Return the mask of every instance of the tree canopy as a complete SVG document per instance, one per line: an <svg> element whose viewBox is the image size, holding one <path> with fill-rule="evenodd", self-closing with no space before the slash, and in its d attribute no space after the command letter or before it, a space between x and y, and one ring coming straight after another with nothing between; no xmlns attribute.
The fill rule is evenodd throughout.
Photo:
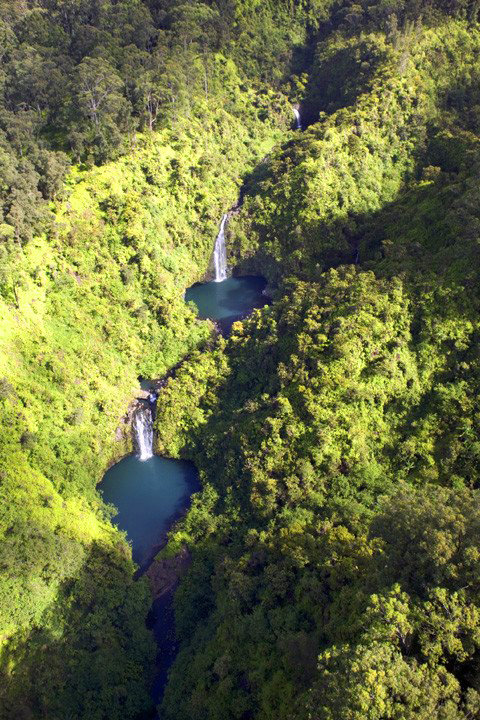
<svg viewBox="0 0 480 720"><path fill-rule="evenodd" d="M123 417L138 388L138 377L165 378L156 417L156 451L196 462L203 484L188 513L172 528L163 556L182 552L191 562L174 598L178 649L160 711L167 720L471 720L480 716L479 311L479 211L480 123L478 6L469 0L369 1L274 0L33 0L0 3L0 496L0 718L138 720L154 714L149 690L156 648L144 625L151 599L146 579L135 581L130 548L95 489L106 467L133 449ZM183 300L184 289L205 276L221 216L236 203L243 197L227 228L229 263L236 273L265 275L271 305L236 323L227 338ZM304 132L293 131L292 105L301 109Z"/></svg>

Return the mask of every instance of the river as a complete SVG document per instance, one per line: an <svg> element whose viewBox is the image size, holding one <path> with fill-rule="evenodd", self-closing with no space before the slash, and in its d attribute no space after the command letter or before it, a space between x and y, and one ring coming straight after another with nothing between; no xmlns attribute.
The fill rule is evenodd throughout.
<svg viewBox="0 0 480 720"><path fill-rule="evenodd" d="M112 521L126 533L132 548L132 556L142 573L149 567L165 540L167 533L173 524L189 505L192 494L200 489L198 474L194 465L188 462L158 457L153 454L153 429L152 416L155 412L156 396L150 394L150 400L141 401L133 419L133 430L137 454L125 458L108 470L98 488L105 502L118 509ZM219 324L224 334L229 332L233 322L246 316L255 308L264 306L268 301L263 292L267 282L261 277L242 277L195 285L186 292L186 300L197 304L199 318L210 318ZM155 601L150 612L148 625L154 633L158 648L156 671L152 692L152 698L155 704L160 703L168 676L168 670L175 657L176 647L173 606L174 586ZM147 381L142 381L142 391L151 391L151 384Z"/></svg>

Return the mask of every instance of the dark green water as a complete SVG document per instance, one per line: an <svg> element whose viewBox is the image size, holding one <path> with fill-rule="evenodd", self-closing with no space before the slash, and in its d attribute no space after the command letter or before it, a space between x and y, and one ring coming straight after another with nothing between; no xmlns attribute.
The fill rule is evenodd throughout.
<svg viewBox="0 0 480 720"><path fill-rule="evenodd" d="M150 379L146 379L141 377L140 376L139 381L141 389L148 392L152 389L152 382Z"/></svg>
<svg viewBox="0 0 480 720"><path fill-rule="evenodd" d="M136 456L129 456L111 468L105 475L98 488L106 502L115 506L119 510L113 521L121 529L125 531L132 547L133 559L142 569L146 569L157 553L161 544L174 521L189 505L191 495L200 489L197 471L191 463L167 459L156 456L142 462ZM186 301L192 301L197 305L199 317L214 319L227 334L234 322L247 316L253 309L265 306L270 301L262 294L267 284L264 278L251 276L228 279L220 283L198 284L186 291ZM167 681L168 671L177 651L175 636L172 590L153 603L148 624L154 633L158 647L158 654L155 679L152 688L152 699L156 704L160 701ZM150 391L153 384L147 379L141 379L142 389Z"/></svg>
<svg viewBox="0 0 480 720"><path fill-rule="evenodd" d="M114 518L115 525L126 532L132 546L133 559L141 568L146 569L157 553L166 533L174 521L189 504L191 495L200 489L197 470L192 463L167 459L156 456L142 462L135 456L129 456L118 463L107 472L99 486L105 502L116 506L118 513ZM151 690L153 703L158 703L161 699L167 680L169 668L175 657L176 649L173 604L173 589L152 604L148 625L154 634L158 648L155 677Z"/></svg>
<svg viewBox="0 0 480 720"><path fill-rule="evenodd" d="M217 321L223 332L229 332L233 323L247 316L253 309L264 307L269 301L263 293L267 283L263 277L253 276L233 277L219 283L213 282L202 284L197 284L188 289L185 296L185 300L194 302L198 309L199 317L203 319L207 318Z"/></svg>
<svg viewBox="0 0 480 720"><path fill-rule="evenodd" d="M167 459L155 456L141 463L136 456L129 456L108 470L98 488L102 494L105 501L116 506L118 513L114 519L115 524L126 532L132 546L133 559L142 568L152 560L161 542L176 516L188 505L191 494L200 488L196 469L191 463Z"/></svg>

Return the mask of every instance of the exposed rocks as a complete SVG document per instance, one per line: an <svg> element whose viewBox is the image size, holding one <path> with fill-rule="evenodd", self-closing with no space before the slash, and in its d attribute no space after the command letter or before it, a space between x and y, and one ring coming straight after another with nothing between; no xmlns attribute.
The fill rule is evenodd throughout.
<svg viewBox="0 0 480 720"><path fill-rule="evenodd" d="M161 598L174 589L180 579L185 573L191 561L191 557L188 550L185 546L178 554L172 557L160 558L155 559L148 569L145 574L150 580L154 600Z"/></svg>

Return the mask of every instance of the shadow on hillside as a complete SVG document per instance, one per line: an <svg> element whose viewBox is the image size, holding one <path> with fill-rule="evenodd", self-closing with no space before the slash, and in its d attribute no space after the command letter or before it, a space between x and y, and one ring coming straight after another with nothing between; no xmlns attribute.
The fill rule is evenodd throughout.
<svg viewBox="0 0 480 720"><path fill-rule="evenodd" d="M304 256L293 262L287 252L290 276L312 284L312 296L323 271L343 265L355 265L359 271L371 271L379 278L399 277L405 296L417 298L408 317L411 323L412 350L415 354L420 342L431 342L435 352L444 353L448 360L434 377L440 382L448 382L456 377L458 361L473 359L455 345L454 339L446 338L444 346L435 344L435 322L449 322L449 317L467 321L476 313L472 303L480 304L480 298L472 292L479 288L480 247L476 240L478 205L480 197L475 175L458 175L435 168L428 169L426 181L405 191L377 212L349 217L347 221L315 221L316 232L319 239L318 248L307 245ZM229 477L246 477L240 453L231 451L236 441L238 448L250 443L249 457L263 457L267 451L261 448L269 427L262 424L275 412L275 399L281 387L280 375L288 370L291 354L299 356L301 348L295 341L296 333L310 334L304 323L308 307L302 308L292 291L292 325L277 317L275 322L266 322L252 335L245 331L233 350L235 370L215 392L217 399L215 409L195 440L196 446L216 447L217 468L211 474L221 496L226 490L220 466L227 467ZM242 266L243 270L261 272L273 259L261 248ZM408 412L401 410L402 424L396 430L409 438L412 426L422 412L414 407ZM249 507L248 480L229 487L242 507ZM444 440L438 438L434 456L440 467L445 453ZM275 314L275 304L262 312ZM306 373L312 372L306 356ZM268 336L276 323L276 335ZM446 426L445 433L455 434ZM465 301L465 289L470 299ZM324 244L327 237L331 244Z"/></svg>
<svg viewBox="0 0 480 720"><path fill-rule="evenodd" d="M0 657L0 720L66 719L87 720L102 718L124 720L154 717L154 710L149 694L155 655L154 641L144 625L151 600L146 581L134 582L133 577L134 566L126 555L124 546L113 548L94 542L78 575L63 582L55 600L44 613L42 625L25 634L16 634L4 647Z"/></svg>
<svg viewBox="0 0 480 720"><path fill-rule="evenodd" d="M409 188L401 190L395 199L375 212L344 215L339 204L337 217L311 216L299 226L294 224L294 217L303 217L304 197L308 190L301 176L297 176L295 192L289 186L286 201L278 204L274 228L254 223L258 203L261 215L265 196L269 197L273 183L308 158L309 142L315 140L314 136L290 139L282 148L281 156L276 157L274 163L265 162L252 174L248 191L249 213L253 219L252 226L259 235L258 249L249 256L244 257L233 232L231 252L239 274L265 274L275 284L281 282L284 272L305 281L316 281L325 270L344 264L353 264L385 274L413 272L422 267L424 271L452 275L452 262L465 270L474 268L477 255L475 244L470 241L475 224L474 207L479 201L476 185L478 141L472 134L433 130L426 147L418 156L414 175L404 179L421 181ZM469 222L472 228L468 237L461 235Z"/></svg>
<svg viewBox="0 0 480 720"><path fill-rule="evenodd" d="M360 41L353 47L349 46L339 49L321 63L315 63L312 69L307 86L305 97L302 103L302 117L305 128L318 120L320 113L332 114L340 109L353 105L362 94L370 90L377 70L386 59L385 53L380 51L371 41Z"/></svg>

